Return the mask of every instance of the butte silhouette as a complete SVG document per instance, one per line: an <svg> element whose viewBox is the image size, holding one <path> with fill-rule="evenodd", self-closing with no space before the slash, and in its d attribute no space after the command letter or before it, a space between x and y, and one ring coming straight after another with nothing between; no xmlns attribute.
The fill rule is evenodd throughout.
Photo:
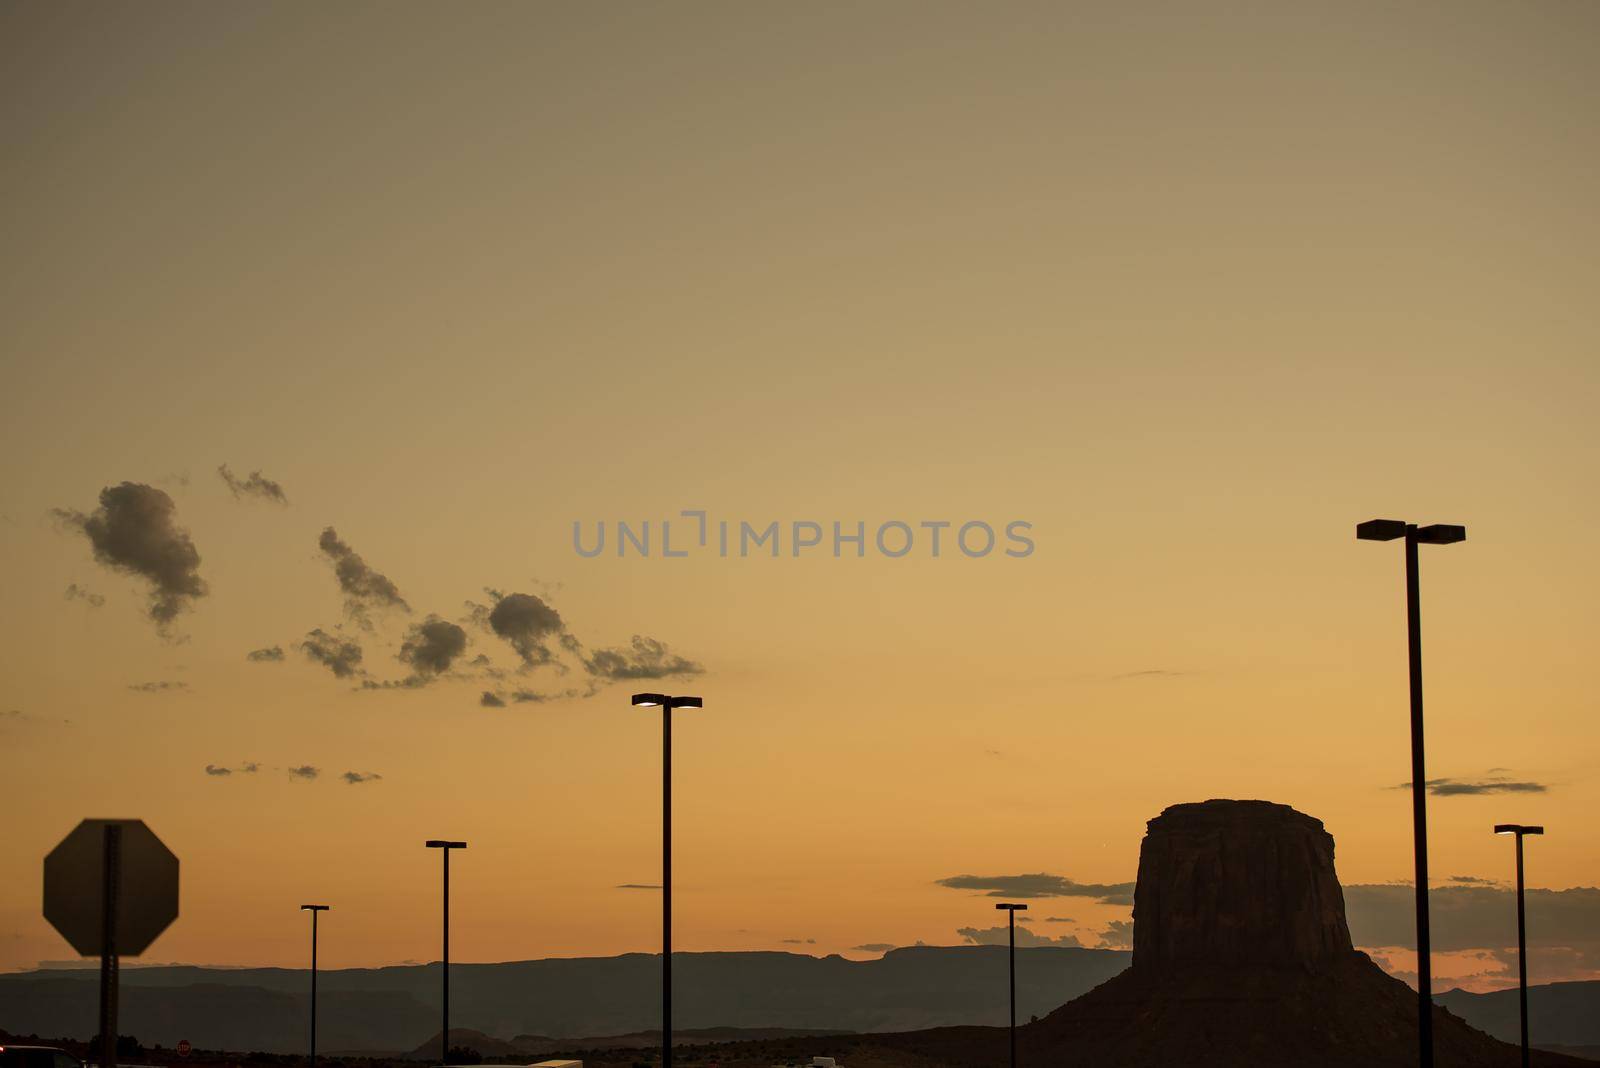
<svg viewBox="0 0 1600 1068"><path fill-rule="evenodd" d="M1282 805L1244 799L1173 805L1150 822L1142 846L1135 893L1132 967L1032 1024L1019 1028L1019 1063L1030 1068L1224 1068L1356 1068L1411 1068L1417 1063L1415 991L1383 971L1352 944L1334 864L1334 840L1319 820ZM946 1028L869 1039L860 1043L863 1063L985 1066L1007 1063L1003 1029ZM1433 1010L1436 1068L1515 1068L1521 1051L1477 1031L1440 1007ZM1578 1067L1592 1062L1535 1051L1534 1065Z"/></svg>

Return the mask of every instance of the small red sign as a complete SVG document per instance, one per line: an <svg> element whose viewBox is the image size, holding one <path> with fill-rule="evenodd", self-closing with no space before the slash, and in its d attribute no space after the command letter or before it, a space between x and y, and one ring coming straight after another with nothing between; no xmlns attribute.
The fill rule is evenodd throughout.
<svg viewBox="0 0 1600 1068"><path fill-rule="evenodd" d="M180 1057L188 1057L192 1048L191 1044L186 1038L177 1044L176 1051Z"/></svg>

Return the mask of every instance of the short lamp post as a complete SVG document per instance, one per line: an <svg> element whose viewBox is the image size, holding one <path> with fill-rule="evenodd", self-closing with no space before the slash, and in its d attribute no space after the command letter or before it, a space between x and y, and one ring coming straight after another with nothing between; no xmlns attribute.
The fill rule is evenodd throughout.
<svg viewBox="0 0 1600 1068"><path fill-rule="evenodd" d="M310 1008L309 1061L312 1068L316 1065L316 1039L318 916L319 912L329 910L329 906L324 904L303 904L300 909L311 913L312 922Z"/></svg>
<svg viewBox="0 0 1600 1068"><path fill-rule="evenodd" d="M640 693L632 695L631 704L635 707L661 707L663 728L663 868L662 873L663 937L662 1027L663 1033L662 1068L672 1068L671 956L672 888L671 856L672 846L672 787L671 783L672 753L672 713L675 708L703 708L702 698L693 696L674 696L656 693Z"/></svg>
<svg viewBox="0 0 1600 1068"><path fill-rule="evenodd" d="M1510 824L1501 824L1494 827L1495 834L1511 834L1515 836L1517 925L1518 933L1521 1060L1523 1068L1528 1068L1530 1061L1527 990L1527 963L1524 891L1524 861L1523 838L1529 835L1544 835L1544 827Z"/></svg>
<svg viewBox="0 0 1600 1068"><path fill-rule="evenodd" d="M1027 904L998 903L994 908L1008 912L1009 940L1010 1005L1009 1037L1010 1059L1011 1068L1017 1067L1016 1024L1016 986L1015 953L1016 912L1028 910Z"/></svg>
<svg viewBox="0 0 1600 1068"><path fill-rule="evenodd" d="M443 927L441 968L442 976L442 1001L441 1066L449 1063L449 904L450 873L449 861L451 849L466 849L466 841L426 840L425 847L441 849L443 862Z"/></svg>

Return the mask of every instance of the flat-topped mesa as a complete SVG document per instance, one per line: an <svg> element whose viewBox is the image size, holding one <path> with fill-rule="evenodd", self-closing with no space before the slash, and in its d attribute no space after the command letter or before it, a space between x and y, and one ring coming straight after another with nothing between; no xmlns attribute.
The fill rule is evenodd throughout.
<svg viewBox="0 0 1600 1068"><path fill-rule="evenodd" d="M1172 806L1150 821L1141 849L1134 908L1134 968L1145 973L1190 966L1257 966L1311 968L1352 953L1341 888L1334 869L1334 842L1320 821L1283 805L1253 800L1214 800Z"/></svg>

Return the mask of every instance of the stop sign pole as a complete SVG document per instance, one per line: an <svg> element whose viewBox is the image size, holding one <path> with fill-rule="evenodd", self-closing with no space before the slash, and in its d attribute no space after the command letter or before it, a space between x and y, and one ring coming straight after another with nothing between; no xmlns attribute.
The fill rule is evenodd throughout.
<svg viewBox="0 0 1600 1068"><path fill-rule="evenodd" d="M119 965L117 945L122 833L122 825L112 822L103 826L103 857L102 928L99 1001L100 1068L115 1068L116 1052L118 1013Z"/></svg>
<svg viewBox="0 0 1600 1068"><path fill-rule="evenodd" d="M179 860L142 821L129 819L88 819L81 822L45 857L43 867L43 915L82 957L100 956L99 1040L99 1068L115 1068L118 1024L119 957L140 955L178 916Z"/></svg>

